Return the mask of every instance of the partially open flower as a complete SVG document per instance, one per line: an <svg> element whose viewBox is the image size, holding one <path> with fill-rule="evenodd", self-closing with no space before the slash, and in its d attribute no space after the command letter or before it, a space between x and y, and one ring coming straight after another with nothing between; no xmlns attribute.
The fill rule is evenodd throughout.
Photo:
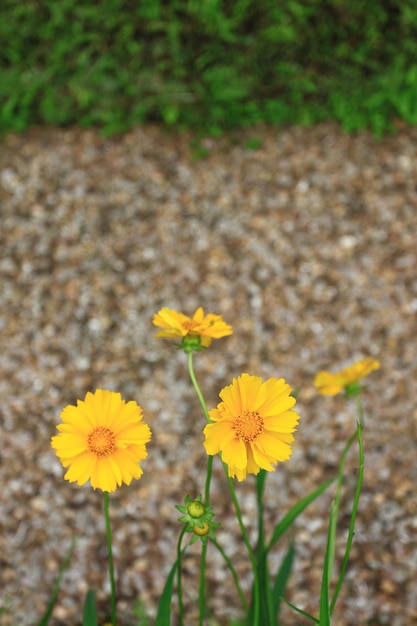
<svg viewBox="0 0 417 626"><path fill-rule="evenodd" d="M358 384L359 380L363 378L374 370L379 369L381 363L371 357L367 357L340 371L335 373L324 371L320 371L315 377L314 384L320 394L330 396L335 395L344 390L348 393L351 392L351 395L360 391L360 388Z"/></svg>
<svg viewBox="0 0 417 626"><path fill-rule="evenodd" d="M94 489L98 488L106 492L111 492L123 483L129 485L133 478L139 479L143 472L138 462L147 457L146 445L152 436L148 426L142 422L142 409L135 401L125 403L119 393L98 389L95 393L87 392L84 401L78 401L77 406L69 405L61 413L62 424L57 425L58 435L52 437L51 444L64 467L70 467L64 476L66 480L83 485L89 480Z"/></svg>
<svg viewBox="0 0 417 626"><path fill-rule="evenodd" d="M194 526L193 530L194 534L200 537L203 537L209 534L210 530L210 524L206 522L203 522L201 527L196 525Z"/></svg>
<svg viewBox="0 0 417 626"><path fill-rule="evenodd" d="M204 444L207 454L214 455L221 452L222 459L228 466L229 477L235 477L240 481L246 478L247 473L256 474L261 470L273 471L276 463L288 460L292 453L291 444L294 439L292 434L296 429L300 416L291 408L295 405L295 398L290 395L291 389L284 379L271 378L263 382L261 378L244 373L220 392L221 403L209 412L211 422L204 429L205 440Z"/></svg>
<svg viewBox="0 0 417 626"><path fill-rule="evenodd" d="M231 326L225 323L220 315L210 314L204 315L204 311L201 307L197 309L192 318L184 314L168 308L164 307L153 317L153 324L161 328L157 333L156 337L175 338L181 338L182 342L181 346L188 352L195 350L197 351L209 347L213 339L220 338L232 334L232 330Z"/></svg>

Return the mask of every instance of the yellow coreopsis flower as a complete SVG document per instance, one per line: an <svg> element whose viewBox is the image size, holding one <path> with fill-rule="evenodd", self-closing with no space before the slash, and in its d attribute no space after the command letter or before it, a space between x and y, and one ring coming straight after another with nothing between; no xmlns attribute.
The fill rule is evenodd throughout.
<svg viewBox="0 0 417 626"><path fill-rule="evenodd" d="M325 371L321 371L315 376L314 383L319 393L323 395L335 395L343 390L347 390L358 383L358 381L380 367L380 363L371 357L367 357L340 371L335 373Z"/></svg>
<svg viewBox="0 0 417 626"><path fill-rule="evenodd" d="M125 402L119 393L98 389L95 393L87 392L84 401L77 400L77 406L69 405L61 412L62 423L57 426L59 434L51 438L51 444L64 467L69 467L65 475L66 480L83 485L89 480L94 489L98 488L106 492L111 492L123 483L129 485L133 478L139 479L143 472L138 462L147 457L146 445L152 436L148 426L142 422L142 409L135 401Z"/></svg>
<svg viewBox="0 0 417 626"><path fill-rule="evenodd" d="M232 334L233 331L231 326L225 323L221 316L210 313L205 315L202 306L197 309L192 318L184 314L165 307L153 316L153 324L161 328L157 333L156 337L175 338L182 338L184 347L187 343L184 339L192 339L189 343L192 349L205 348L209 347L213 338L216 339ZM193 345L193 339L198 341Z"/></svg>
<svg viewBox="0 0 417 626"><path fill-rule="evenodd" d="M240 482L246 478L247 473L256 475L260 470L273 471L276 463L288 460L292 454L291 444L294 439L293 434L299 420L299 415L292 409L296 401L290 394L293 389L282 379L271 378L263 382L261 378L244 373L239 377L233 380L232 384L222 389L219 396L222 400L215 409L209 411L211 422L204 429L205 440L204 444L207 454L214 455L221 452L222 459L228 466L229 477L236 477Z"/></svg>

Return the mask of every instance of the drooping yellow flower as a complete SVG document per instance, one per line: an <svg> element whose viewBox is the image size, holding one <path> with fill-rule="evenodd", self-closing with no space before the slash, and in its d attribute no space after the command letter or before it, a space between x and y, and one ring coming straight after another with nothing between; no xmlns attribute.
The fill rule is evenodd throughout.
<svg viewBox="0 0 417 626"><path fill-rule="evenodd" d="M292 388L282 379L271 378L263 382L261 378L244 373L220 392L221 401L217 407L209 411L211 423L207 424L204 429L205 440L204 444L207 454L214 455L221 452L222 459L228 466L229 477L236 477L240 482L246 478L247 473L256 475L260 470L273 471L276 463L288 460L292 454L291 444L294 439L292 434L296 429L300 416L291 408L295 405L295 398L290 395Z"/></svg>
<svg viewBox="0 0 417 626"><path fill-rule="evenodd" d="M152 436L148 426L142 422L142 409L135 401L125 402L119 393L98 389L95 393L87 392L84 401L78 400L77 406L69 405L62 410L61 417L62 423L57 426L59 434L51 438L51 444L64 467L69 468L64 476L66 480L83 485L89 480L94 489L98 488L106 492L111 492L123 483L129 485L133 478L139 479L143 472L138 462L147 457L146 445Z"/></svg>
<svg viewBox="0 0 417 626"><path fill-rule="evenodd" d="M198 338L198 345L204 348L209 347L213 338L216 339L232 334L232 327L224 322L221 316L210 313L205 315L202 307L199 307L191 318L184 314L165 307L153 316L153 324L162 328L157 333L156 337L175 338Z"/></svg>
<svg viewBox="0 0 417 626"><path fill-rule="evenodd" d="M380 367L380 363L371 357L367 357L340 371L335 373L325 371L321 371L315 376L314 383L319 393L323 395L335 395L355 384L361 379Z"/></svg>

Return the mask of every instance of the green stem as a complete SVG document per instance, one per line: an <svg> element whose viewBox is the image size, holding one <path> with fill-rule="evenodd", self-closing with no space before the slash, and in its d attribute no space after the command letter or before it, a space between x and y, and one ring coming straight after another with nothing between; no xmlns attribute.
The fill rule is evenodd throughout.
<svg viewBox="0 0 417 626"><path fill-rule="evenodd" d="M358 393L355 398L358 412L358 416L359 422L362 428L364 427L364 412L360 394Z"/></svg>
<svg viewBox="0 0 417 626"><path fill-rule="evenodd" d="M182 556L181 545L184 535L186 531L186 527L185 525L180 534L177 545L177 561L178 565L177 574L177 590L179 613L179 626L183 626L184 622L183 594L182 591L182 573L181 566Z"/></svg>
<svg viewBox="0 0 417 626"><path fill-rule="evenodd" d="M209 415L206 403L203 395L197 381L194 370L193 365L193 354L191 351L188 355L188 362L189 374L193 385L201 405L205 417L207 422L211 421L210 420ZM205 491L205 505L209 507L210 499L210 488L212 472L213 460L213 456L208 456L207 472L206 476Z"/></svg>
<svg viewBox="0 0 417 626"><path fill-rule="evenodd" d="M191 351L188 355L188 364L190 377L198 397L204 413L205 417L208 423L210 420L209 415L206 403L195 376L193 365L193 354Z"/></svg>
<svg viewBox="0 0 417 626"><path fill-rule="evenodd" d="M337 528L337 520L338 520L344 476L344 469L348 453L357 436L356 432L354 432L347 441L343 450L339 464L335 499L333 503L334 518L334 522L330 531L332 536L332 540L330 543L332 547L329 554L328 565L328 580L330 581L332 575L335 557L335 539Z"/></svg>
<svg viewBox="0 0 417 626"><path fill-rule="evenodd" d="M259 580L257 562L245 527L243 521L240 506L237 498L232 479L228 475L227 465L223 462L222 462L228 481L229 488L239 524L244 542L246 546L254 575L254 600L253 598L254 612L253 621L251 626L259 626L259 615L260 595Z"/></svg>
<svg viewBox="0 0 417 626"><path fill-rule="evenodd" d="M199 606L199 626L203 625L205 610L206 565L207 555L207 543L203 543L200 564ZM196 378L193 366L193 353L189 351L188 358L188 362L189 374L193 385L200 402L206 421L209 422L210 420L206 403ZM210 497L210 487L212 474L213 460L213 456L208 456L207 469L205 487L205 505L209 507Z"/></svg>
<svg viewBox="0 0 417 626"><path fill-rule="evenodd" d="M203 626L205 611L205 605L206 571L207 549L207 543L202 543L202 548L200 566L200 575L199 598L199 626Z"/></svg>
<svg viewBox="0 0 417 626"><path fill-rule="evenodd" d="M104 491L104 507L105 515L106 533L108 553L109 571L111 591L111 614L112 626L117 626L116 605L115 580L114 571L111 531L109 511L109 493Z"/></svg>
<svg viewBox="0 0 417 626"><path fill-rule="evenodd" d="M225 562L233 577L234 582L241 602L245 612L247 613L249 609L248 605L239 581L238 575L230 559L226 554L223 549L217 541L218 540L212 540L215 546L223 558Z"/></svg>
<svg viewBox="0 0 417 626"><path fill-rule="evenodd" d="M210 499L210 489L212 472L213 462L213 456L208 456L207 465L206 481L205 486L205 505L209 507Z"/></svg>
<svg viewBox="0 0 417 626"><path fill-rule="evenodd" d="M349 559L350 552L354 534L354 530L358 507L362 487L364 468L364 449L362 435L362 427L359 422L357 425L357 430L355 434L357 438L359 447L359 466L358 475L352 511L344 558L338 580L335 589L330 607L330 614L332 614L336 604L339 593L343 583Z"/></svg>
<svg viewBox="0 0 417 626"><path fill-rule="evenodd" d="M257 509L258 517L258 524L257 561L258 582L259 586L260 617L261 623L265 623L265 626L273 626L273 609L267 561L268 557L265 544L264 523L264 514L263 497L265 488L267 472L261 469L256 478Z"/></svg>

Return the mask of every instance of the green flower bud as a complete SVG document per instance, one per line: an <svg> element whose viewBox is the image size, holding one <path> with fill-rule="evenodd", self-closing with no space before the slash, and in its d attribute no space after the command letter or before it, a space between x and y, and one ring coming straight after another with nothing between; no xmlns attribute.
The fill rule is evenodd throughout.
<svg viewBox="0 0 417 626"><path fill-rule="evenodd" d="M202 502L198 500L194 500L188 505L187 509L187 513L193 518L198 519L202 517L205 513L206 512L206 508Z"/></svg>

